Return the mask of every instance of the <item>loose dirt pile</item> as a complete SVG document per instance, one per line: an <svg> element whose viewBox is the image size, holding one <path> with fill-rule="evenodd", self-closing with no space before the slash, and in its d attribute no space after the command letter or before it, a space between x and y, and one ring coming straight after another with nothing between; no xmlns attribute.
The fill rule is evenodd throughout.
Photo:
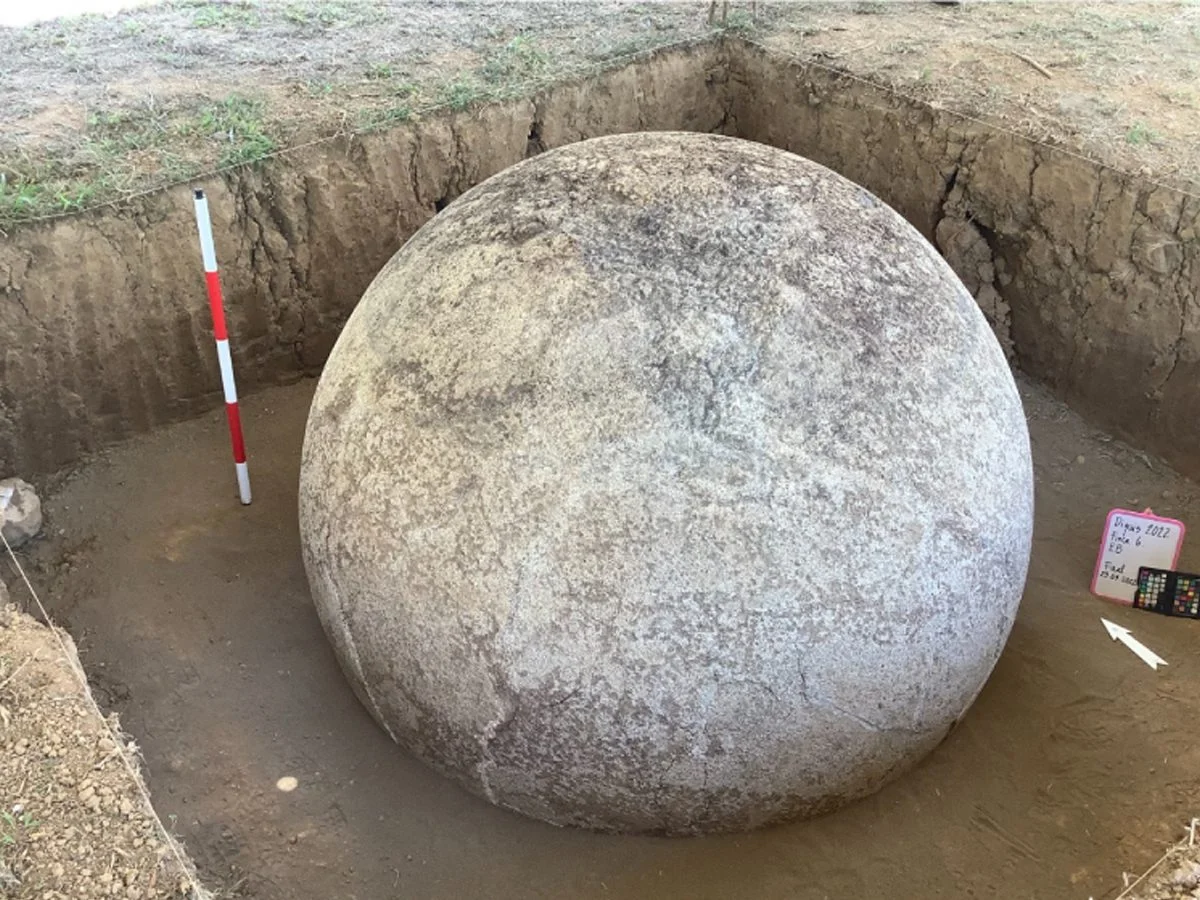
<svg viewBox="0 0 1200 900"><path fill-rule="evenodd" d="M1200 898L1200 845L1197 841L1197 831L1200 827L1200 822L1193 820L1184 839L1170 850L1158 864L1139 882L1130 884L1130 893L1119 895L1120 900L1177 900Z"/></svg>
<svg viewBox="0 0 1200 900"><path fill-rule="evenodd" d="M5 604L6 595L0 583L0 897L13 900L91 900L98 897L132 900L191 896L189 879L178 870L143 798L141 786L123 763L112 734L120 734L115 714L109 717L110 732L82 691L78 675L79 665L71 639L59 631L69 655L49 629ZM138 748L124 736L124 750L133 758Z"/></svg>

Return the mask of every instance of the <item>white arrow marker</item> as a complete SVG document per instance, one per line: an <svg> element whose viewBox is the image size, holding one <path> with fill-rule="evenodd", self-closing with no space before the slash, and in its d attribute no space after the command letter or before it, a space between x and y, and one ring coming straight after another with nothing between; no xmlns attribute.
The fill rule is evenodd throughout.
<svg viewBox="0 0 1200 900"><path fill-rule="evenodd" d="M1102 622L1112 640L1119 640L1144 662L1154 670L1160 665L1167 665L1167 662L1132 636L1130 630L1103 618Z"/></svg>

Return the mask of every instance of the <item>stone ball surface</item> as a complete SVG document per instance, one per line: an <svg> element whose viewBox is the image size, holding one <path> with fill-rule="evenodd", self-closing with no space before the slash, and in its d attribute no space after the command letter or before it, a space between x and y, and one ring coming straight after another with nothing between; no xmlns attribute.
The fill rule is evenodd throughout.
<svg viewBox="0 0 1200 900"><path fill-rule="evenodd" d="M741 830L828 811L879 789L934 748L975 700L1007 640L1025 583L1032 535L1033 489L1028 433L1016 385L985 318L945 262L911 225L865 190L819 165L775 148L709 134L641 133L590 140L535 156L473 187L428 223L379 272L336 343L313 399L303 450L299 505L304 559L320 619L359 698L399 745L493 803L552 823L615 831L675 834Z"/></svg>

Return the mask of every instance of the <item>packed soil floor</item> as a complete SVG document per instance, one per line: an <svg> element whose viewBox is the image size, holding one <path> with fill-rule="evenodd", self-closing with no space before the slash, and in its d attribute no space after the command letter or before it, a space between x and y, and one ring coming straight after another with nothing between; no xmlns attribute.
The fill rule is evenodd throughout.
<svg viewBox="0 0 1200 900"><path fill-rule="evenodd" d="M245 508L236 499L221 412L162 430L107 453L58 484L45 499L49 534L24 554L53 614L75 634L98 696L141 741L158 810L178 831L213 888L253 898L676 897L836 898L862 896L945 897L1114 898L1128 873L1142 873L1200 812L1200 751L1193 726L1200 713L1200 623L1130 610L1090 597L1088 584L1106 511L1113 506L1145 508L1189 522L1200 521L1200 488L1144 454L1094 430L1036 386L1023 385L1035 456L1037 516L1029 584L1009 644L982 695L960 726L925 762L880 793L833 815L746 835L681 840L608 836L554 828L489 806L432 773L390 742L352 695L315 616L301 562L296 510L300 447L313 381L258 393L244 402L256 500ZM1156 673L1108 637L1101 615L1127 626L1170 664ZM1192 542L1179 565L1200 568L1200 551ZM279 790L282 778L296 779L295 790Z"/></svg>

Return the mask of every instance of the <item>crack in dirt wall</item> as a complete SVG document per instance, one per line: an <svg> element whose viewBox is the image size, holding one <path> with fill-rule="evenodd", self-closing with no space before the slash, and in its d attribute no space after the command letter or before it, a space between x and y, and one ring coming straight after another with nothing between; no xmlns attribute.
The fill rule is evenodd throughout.
<svg viewBox="0 0 1200 900"><path fill-rule="evenodd" d="M239 382L244 391L317 373L346 318L375 274L409 236L457 194L528 155L592 136L643 129L717 131L780 146L826 164L883 197L939 247L979 302L1011 359L1094 420L1195 475L1200 474L1200 250L1200 202L814 66L808 66L740 41L666 51L586 81L558 85L534 97L424 120L389 132L322 145L207 183ZM50 473L120 439L221 405L221 392L200 270L190 190L180 187L138 201L119 211L103 211L18 230L0 248L0 473Z"/></svg>

